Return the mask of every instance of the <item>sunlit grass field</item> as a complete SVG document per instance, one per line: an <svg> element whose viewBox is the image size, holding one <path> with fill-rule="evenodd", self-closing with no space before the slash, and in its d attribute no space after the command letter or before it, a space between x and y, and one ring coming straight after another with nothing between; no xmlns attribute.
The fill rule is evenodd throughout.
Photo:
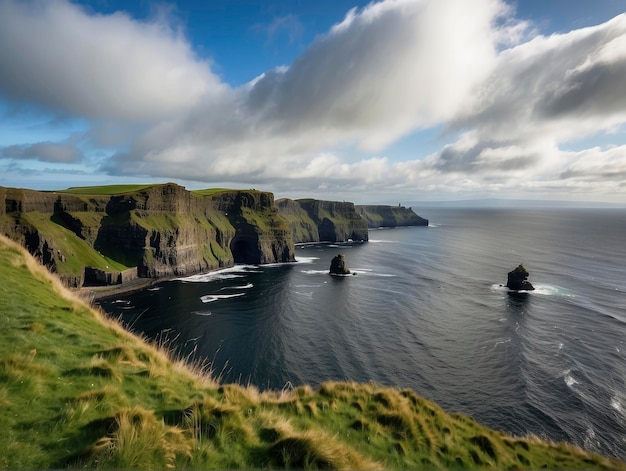
<svg viewBox="0 0 626 471"><path fill-rule="evenodd" d="M90 307L64 287L21 248L0 235L0 469L65 468L69 467L120 468L384 468L587 468L626 469L623 463L593 455L568 445L549 443L533 437L513 438L481 426L467 416L449 414L410 390L400 390L369 384L327 382L318 389L286 385L283 391L260 392L252 386L222 385L211 374L210 365L189 365L168 351L168 345L149 345Z"/></svg>

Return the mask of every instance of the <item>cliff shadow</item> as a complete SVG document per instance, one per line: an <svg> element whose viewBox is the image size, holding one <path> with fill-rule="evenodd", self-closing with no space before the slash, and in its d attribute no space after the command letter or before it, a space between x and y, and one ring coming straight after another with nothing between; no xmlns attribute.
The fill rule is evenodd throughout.
<svg viewBox="0 0 626 471"><path fill-rule="evenodd" d="M258 236L250 234L237 234L230 243L230 248L235 264L251 264L256 265L261 263L262 255L259 246Z"/></svg>
<svg viewBox="0 0 626 471"><path fill-rule="evenodd" d="M101 224L94 242L94 249L103 255L112 259L128 267L135 267L139 265L144 257L146 241L148 231L144 228L138 225L130 223L130 217L129 213L103 216Z"/></svg>

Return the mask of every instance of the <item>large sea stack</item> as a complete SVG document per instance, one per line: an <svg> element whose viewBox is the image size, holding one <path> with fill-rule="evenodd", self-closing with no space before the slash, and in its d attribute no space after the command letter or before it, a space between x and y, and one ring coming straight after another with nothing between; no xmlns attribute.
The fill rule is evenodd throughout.
<svg viewBox="0 0 626 471"><path fill-rule="evenodd" d="M519 291L530 291L535 289L531 283L527 280L529 273L523 265L521 264L513 270L508 273L507 283L507 287L512 290Z"/></svg>
<svg viewBox="0 0 626 471"><path fill-rule="evenodd" d="M337 254L331 261L330 269L329 274L344 275L350 274L350 270L346 267L345 258L342 254Z"/></svg>

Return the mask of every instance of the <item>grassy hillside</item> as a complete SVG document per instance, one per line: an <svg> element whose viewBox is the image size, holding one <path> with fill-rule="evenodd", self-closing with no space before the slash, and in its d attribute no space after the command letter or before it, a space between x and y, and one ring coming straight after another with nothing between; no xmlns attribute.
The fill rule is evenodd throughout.
<svg viewBox="0 0 626 471"><path fill-rule="evenodd" d="M371 384L327 383L315 391L308 387L290 388L274 393L261 393L251 387L218 384L199 367L191 368L138 339L79 301L17 245L0 235L0 410L0 468L20 469L82 467L121 468L193 467L202 468L258 468L263 467L322 468L512 468L593 468L626 469L626 465L583 452L567 445L546 443L534 438L511 438L478 425L468 417L448 414L409 390L400 391Z"/></svg>

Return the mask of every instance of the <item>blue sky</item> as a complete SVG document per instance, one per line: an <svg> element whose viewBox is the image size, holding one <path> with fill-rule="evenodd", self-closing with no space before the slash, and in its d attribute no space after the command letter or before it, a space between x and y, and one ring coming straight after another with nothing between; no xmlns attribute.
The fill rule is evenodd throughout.
<svg viewBox="0 0 626 471"><path fill-rule="evenodd" d="M203 1L173 2L94 0L72 2L65 0L0 0L0 186L52 189L109 183L174 181L190 188L225 186L271 190L279 197L313 197L374 203L484 198L548 199L626 203L626 6L622 0L517 0L386 0L378 2L336 1Z"/></svg>

